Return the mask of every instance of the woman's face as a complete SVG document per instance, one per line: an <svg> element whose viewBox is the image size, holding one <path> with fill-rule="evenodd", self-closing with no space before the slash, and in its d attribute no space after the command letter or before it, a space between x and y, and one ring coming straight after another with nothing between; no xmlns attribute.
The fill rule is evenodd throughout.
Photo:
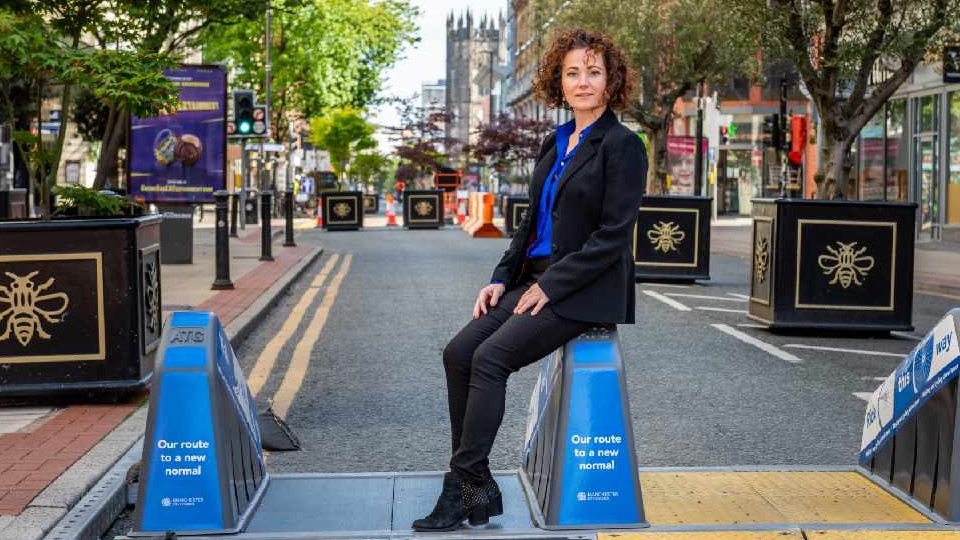
<svg viewBox="0 0 960 540"><path fill-rule="evenodd" d="M590 111L606 105L607 99L606 93L607 73L602 55L588 49L580 48L567 52L563 61L561 74L563 95L571 109L575 111Z"/></svg>

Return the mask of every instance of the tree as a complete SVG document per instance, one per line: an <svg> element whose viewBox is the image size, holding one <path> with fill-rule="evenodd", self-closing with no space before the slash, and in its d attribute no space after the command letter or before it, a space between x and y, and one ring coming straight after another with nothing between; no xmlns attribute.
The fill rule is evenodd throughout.
<svg viewBox="0 0 960 540"><path fill-rule="evenodd" d="M843 2L828 0L771 0L773 9L766 9L767 0L751 0L752 8L764 25L767 48L775 54L784 54L795 62L801 78L816 106L823 140L816 175L819 198L844 197L849 172L853 165L851 149L860 131L925 58L939 49L945 41L955 38L960 17L960 0L852 0ZM881 80L871 80L878 73L882 73Z"/></svg>
<svg viewBox="0 0 960 540"><path fill-rule="evenodd" d="M362 109L372 103L381 87L383 72L395 63L404 45L415 43L417 10L406 0L274 0L271 27L271 132L275 135L288 133L290 117L295 113L310 118L324 114L329 109L346 106ZM265 18L260 18L254 24L234 25L213 25L203 33L204 55L208 61L227 63L235 72L233 86L253 89L264 98L265 64L264 52Z"/></svg>
<svg viewBox="0 0 960 540"><path fill-rule="evenodd" d="M492 123L479 125L477 141L471 146L471 154L479 161L486 163L495 169L502 171L509 167L515 167L520 176L528 181L532 172L531 167L537 157L544 138L555 125L549 120L536 120L525 117L513 118L502 113Z"/></svg>
<svg viewBox="0 0 960 540"><path fill-rule="evenodd" d="M426 109L416 105L419 96L415 94L407 99L394 99L401 119L400 125L387 129L396 143L395 152L400 161L396 173L396 179L409 183L430 175L444 164L453 148L459 144L458 139L445 137L444 125L451 120L451 115L443 108L432 108Z"/></svg>
<svg viewBox="0 0 960 540"><path fill-rule="evenodd" d="M758 38L759 28L748 23L757 21L755 16L747 18L744 3L739 0L573 0L561 2L557 0L540 0L543 19L555 11L560 27L581 27L604 31L622 48L639 75L639 96L624 112L640 124L648 137L651 155L648 188L651 193L662 193L666 190L667 163L667 138L676 101L694 90L699 81L723 83L734 73L757 74L759 66L754 60L760 46Z"/></svg>
<svg viewBox="0 0 960 540"><path fill-rule="evenodd" d="M390 159L386 156L375 151L360 152L355 156L348 170L351 176L357 179L364 187L374 187L380 184L383 177L392 164Z"/></svg>
<svg viewBox="0 0 960 540"><path fill-rule="evenodd" d="M359 111L351 107L346 107L332 110L326 115L312 119L310 123L310 140L316 147L329 152L332 166L342 182L353 155L358 151L372 148L377 144L372 136L375 130L361 115Z"/></svg>

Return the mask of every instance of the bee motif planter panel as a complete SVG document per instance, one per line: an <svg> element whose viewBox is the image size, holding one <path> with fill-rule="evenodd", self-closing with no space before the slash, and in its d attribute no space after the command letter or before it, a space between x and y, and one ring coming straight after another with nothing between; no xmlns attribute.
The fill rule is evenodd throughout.
<svg viewBox="0 0 960 540"><path fill-rule="evenodd" d="M363 194L358 191L355 192L322 192L323 228L329 231L352 230L359 230L363 225Z"/></svg>
<svg viewBox="0 0 960 540"><path fill-rule="evenodd" d="M363 210L364 214L371 214L376 215L379 211L379 194L363 194Z"/></svg>
<svg viewBox="0 0 960 540"><path fill-rule="evenodd" d="M442 226L444 217L444 192L440 190L408 190L404 192L403 211L404 227L410 229L437 229Z"/></svg>
<svg viewBox="0 0 960 540"><path fill-rule="evenodd" d="M834 328L856 330L911 330L915 205L865 202L785 200L757 200L754 205L752 283L749 314L754 318L776 327ZM761 284L758 276L767 276L769 280Z"/></svg>
<svg viewBox="0 0 960 540"><path fill-rule="evenodd" d="M634 254L636 279L701 280L709 280L710 212L711 197L645 196L642 200L634 233Z"/></svg>
<svg viewBox="0 0 960 540"><path fill-rule="evenodd" d="M512 237L516 232L519 227L529 208L529 199L518 197L506 197L503 212L505 220L505 227L507 235Z"/></svg>
<svg viewBox="0 0 960 540"><path fill-rule="evenodd" d="M141 218L0 222L0 396L60 393L64 391L133 390L145 387L153 374L153 357L162 330L160 276L160 216L149 216Z"/></svg>

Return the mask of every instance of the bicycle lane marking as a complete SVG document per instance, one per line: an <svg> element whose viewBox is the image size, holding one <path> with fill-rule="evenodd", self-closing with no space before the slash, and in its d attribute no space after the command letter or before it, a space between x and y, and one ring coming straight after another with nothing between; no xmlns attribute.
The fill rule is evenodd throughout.
<svg viewBox="0 0 960 540"><path fill-rule="evenodd" d="M741 331L735 329L725 324L711 324L712 327L737 339L743 342L758 348L782 360L792 363L802 363L801 359L794 355L775 346L753 337Z"/></svg>
<svg viewBox="0 0 960 540"><path fill-rule="evenodd" d="M662 302L680 311L692 311L689 307L660 293L650 290L642 290L644 294Z"/></svg>

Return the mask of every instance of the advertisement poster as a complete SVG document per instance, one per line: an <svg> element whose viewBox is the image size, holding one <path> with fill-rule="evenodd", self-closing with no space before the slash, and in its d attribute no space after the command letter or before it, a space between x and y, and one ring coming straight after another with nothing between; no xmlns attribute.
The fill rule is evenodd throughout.
<svg viewBox="0 0 960 540"><path fill-rule="evenodd" d="M226 114L226 75L222 68L215 66L184 66L178 69L170 70L164 74L180 89L179 104L175 112L152 118L132 117L130 140L130 194L138 200L169 203L214 203L213 191L225 188Z"/></svg>
<svg viewBox="0 0 960 540"><path fill-rule="evenodd" d="M667 142L667 163L669 178L669 195L694 196L695 180L696 138L692 136L669 136ZM706 155L708 142L704 137L703 142L703 154Z"/></svg>

